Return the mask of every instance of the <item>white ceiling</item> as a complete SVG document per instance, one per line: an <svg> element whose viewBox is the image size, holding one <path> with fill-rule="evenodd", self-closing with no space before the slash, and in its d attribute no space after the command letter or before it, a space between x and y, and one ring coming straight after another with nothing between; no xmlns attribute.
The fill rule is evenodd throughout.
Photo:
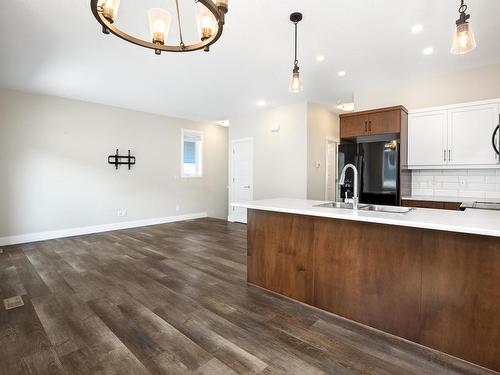
<svg viewBox="0 0 500 375"><path fill-rule="evenodd" d="M200 52L155 56L153 52L125 42L111 35L105 36L91 13L89 0L18 0L0 2L0 86L78 99L185 118L211 120L225 119L237 114L255 110L257 100L264 99L269 107L308 99L331 107L340 99L350 98L356 91L374 85L431 76L476 66L500 62L500 0L468 0L472 24L476 32L478 49L464 56L453 56L449 52L455 20L458 16L459 0L230 0L230 9L224 34L209 54ZM146 36L148 31L146 10L152 6L172 7L175 0L121 0L119 24L137 34ZM300 43L299 59L306 90L300 94L291 94L287 90L293 59L293 27L289 20L289 13L299 10L305 14L299 30ZM194 0L180 0L187 36L194 34ZM425 25L423 31L416 36L411 33L411 26L417 23ZM422 48L433 45L435 52L433 56L422 56ZM319 53L327 58L322 64L315 60ZM348 71L345 77L336 76L339 70ZM175 23L169 38L175 40Z"/></svg>

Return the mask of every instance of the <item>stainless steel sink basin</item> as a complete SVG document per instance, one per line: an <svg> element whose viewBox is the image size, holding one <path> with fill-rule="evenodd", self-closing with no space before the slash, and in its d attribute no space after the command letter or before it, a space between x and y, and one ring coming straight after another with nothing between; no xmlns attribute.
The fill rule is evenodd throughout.
<svg viewBox="0 0 500 375"><path fill-rule="evenodd" d="M404 214L405 214L413 210L415 208L406 207L392 206L372 205L368 205L370 206L361 207L360 210L391 213Z"/></svg>
<svg viewBox="0 0 500 375"><path fill-rule="evenodd" d="M352 203L336 202L330 202L326 203L313 206L316 207L335 208L348 209L353 209L353 205ZM359 204L358 207L359 209L369 206L366 204Z"/></svg>

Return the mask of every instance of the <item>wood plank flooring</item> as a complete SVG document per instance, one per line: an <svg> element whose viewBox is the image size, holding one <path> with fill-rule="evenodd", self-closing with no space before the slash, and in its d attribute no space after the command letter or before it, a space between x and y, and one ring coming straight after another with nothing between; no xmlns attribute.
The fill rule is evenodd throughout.
<svg viewBox="0 0 500 375"><path fill-rule="evenodd" d="M7 311L1 302L0 308L0 374L235 374L493 374L493 372L370 329L246 284L246 226L213 219L202 219L176 223L6 247L0 253L0 300L21 295L25 305Z"/></svg>

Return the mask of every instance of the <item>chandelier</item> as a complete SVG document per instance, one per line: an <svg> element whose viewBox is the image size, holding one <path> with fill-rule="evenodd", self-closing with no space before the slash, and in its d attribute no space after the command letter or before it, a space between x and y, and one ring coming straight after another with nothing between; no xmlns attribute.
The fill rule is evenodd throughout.
<svg viewBox="0 0 500 375"><path fill-rule="evenodd" d="M172 15L164 9L160 8L153 8L148 10L148 15L150 34L150 40L146 40L140 39L126 33L115 25L121 0L90 0L91 9L97 21L101 24L103 33L107 35L111 33L120 38L133 44L154 50L158 56L163 52L186 52L199 50L203 49L208 52L211 46L221 37L225 20L225 15L228 11L228 0L192 0L196 3L202 4L197 16L197 23L200 40L192 44L185 44L183 39L181 19L179 8L179 0L175 0L176 8L179 38L179 45L165 45L172 21Z"/></svg>

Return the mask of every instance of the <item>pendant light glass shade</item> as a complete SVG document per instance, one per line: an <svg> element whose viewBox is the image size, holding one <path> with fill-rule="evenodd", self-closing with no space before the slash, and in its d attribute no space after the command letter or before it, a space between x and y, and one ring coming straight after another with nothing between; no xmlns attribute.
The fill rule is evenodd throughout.
<svg viewBox="0 0 500 375"><path fill-rule="evenodd" d="M216 31L216 20L210 12L206 11L200 11L197 16L197 20L198 30L201 40L203 41L208 39L214 35Z"/></svg>
<svg viewBox="0 0 500 375"><path fill-rule="evenodd" d="M291 77L289 85L289 91L293 93L298 93L302 91L303 91L303 83L300 77L300 75L299 71L294 71Z"/></svg>
<svg viewBox="0 0 500 375"><path fill-rule="evenodd" d="M464 54L469 52L475 49L477 45L476 44L475 37L472 28L470 24L466 22L456 25L455 32L451 49L451 53L456 54Z"/></svg>
<svg viewBox="0 0 500 375"><path fill-rule="evenodd" d="M102 9L102 13L103 15L108 21L113 22L116 20L117 15L120 4L120 0L101 0L98 5Z"/></svg>
<svg viewBox="0 0 500 375"><path fill-rule="evenodd" d="M150 29L151 39L153 43L158 44L164 45L167 38L169 30L171 25L172 19L171 15L166 10L159 8L153 8L148 11L149 25Z"/></svg>

